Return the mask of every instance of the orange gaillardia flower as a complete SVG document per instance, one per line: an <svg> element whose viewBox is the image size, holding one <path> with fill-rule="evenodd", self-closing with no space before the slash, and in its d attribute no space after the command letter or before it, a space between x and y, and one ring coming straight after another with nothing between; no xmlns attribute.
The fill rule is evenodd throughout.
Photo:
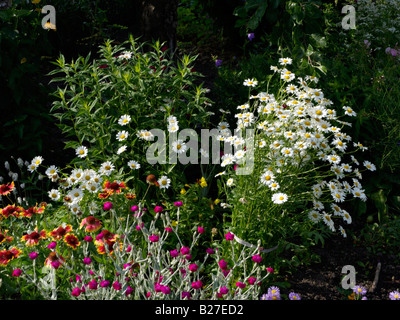
<svg viewBox="0 0 400 320"><path fill-rule="evenodd" d="M23 210L22 207L16 206L13 204L14 205L9 205L2 209L0 209L0 214L7 218L11 215L17 217L21 216L20 215L19 211L20 212Z"/></svg>
<svg viewBox="0 0 400 320"><path fill-rule="evenodd" d="M46 259L44 263L45 266L48 267L53 267L51 268L58 269L64 262L65 264L65 259L61 256L57 256L56 252L54 251L52 251Z"/></svg>
<svg viewBox="0 0 400 320"><path fill-rule="evenodd" d="M72 229L71 225L67 225L64 229L62 226L60 226L52 231L48 233L49 236L56 240L60 240L61 239L68 233L72 231Z"/></svg>
<svg viewBox="0 0 400 320"><path fill-rule="evenodd" d="M108 253L112 254L114 249L114 244L117 243L118 235L113 234L107 230L103 230L96 238L95 242L94 242L97 248L98 253L103 254ZM122 243L120 243L120 247L122 251ZM107 249L106 247L107 244Z"/></svg>
<svg viewBox="0 0 400 320"><path fill-rule="evenodd" d="M44 205L38 208L37 204L36 206L32 207L31 207L27 209L22 208L22 215L23 217L27 217L31 218L33 215L43 213L45 209L45 207Z"/></svg>
<svg viewBox="0 0 400 320"><path fill-rule="evenodd" d="M85 225L86 225L85 230L87 232L94 232L98 231L101 227L101 221L96 218L93 216L88 216L88 217L83 219L80 225L80 229Z"/></svg>
<svg viewBox="0 0 400 320"><path fill-rule="evenodd" d="M34 229L36 230L31 233L23 236L21 238L22 241L26 241L26 245L29 246L33 246L38 244L40 239L46 239L47 237L45 229L39 232L37 228Z"/></svg>
<svg viewBox="0 0 400 320"><path fill-rule="evenodd" d="M8 236L6 235L8 231L9 230L5 230L4 235L1 231L0 229L0 244L6 241L9 242L10 242L14 239L13 238L12 236Z"/></svg>
<svg viewBox="0 0 400 320"><path fill-rule="evenodd" d="M106 181L103 186L104 187L104 191L109 193L112 194L117 193L121 193L122 189L126 189L126 186L124 182L117 183L119 182L115 181L111 183L110 181Z"/></svg>
<svg viewBox="0 0 400 320"><path fill-rule="evenodd" d="M17 258L22 252L23 251L19 249L15 247L9 250L0 251L0 265L3 266L7 266L8 263L15 258Z"/></svg>
<svg viewBox="0 0 400 320"><path fill-rule="evenodd" d="M70 247L74 249L75 249L80 245L80 241L79 240L74 234L70 233L69 233L64 236L64 242Z"/></svg>
<svg viewBox="0 0 400 320"><path fill-rule="evenodd" d="M15 187L14 182L11 182L11 183L0 185L0 195L6 195L13 191Z"/></svg>

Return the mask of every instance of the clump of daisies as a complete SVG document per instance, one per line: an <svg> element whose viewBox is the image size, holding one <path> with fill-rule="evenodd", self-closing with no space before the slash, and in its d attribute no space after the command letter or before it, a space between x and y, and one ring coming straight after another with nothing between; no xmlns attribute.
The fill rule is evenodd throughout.
<svg viewBox="0 0 400 320"><path fill-rule="evenodd" d="M355 198L366 202L366 194L361 184L362 172L376 170L375 165L368 161L359 163L353 153L368 149L348 135L345 129L352 126L348 121L358 114L349 106L335 107L332 102L321 89L315 87L319 79L313 76L297 77L290 69L292 58L280 58L278 66L271 66L272 74L267 83L267 91L253 92L258 86L257 79L246 79L242 85L249 87L249 100L239 105L236 115L236 131L231 131L227 122L221 121L218 127L220 133L217 138L221 143L230 145L232 151L223 153L220 163L223 170L218 176L223 177L228 202L232 209L232 227L236 232L245 236L266 239L276 244L285 234L297 232L302 228L327 228L346 237L345 226L352 222L351 215L345 208L345 202ZM271 85L273 80L277 81L277 86ZM247 167L249 171L238 171ZM270 92L276 87L276 92Z"/></svg>

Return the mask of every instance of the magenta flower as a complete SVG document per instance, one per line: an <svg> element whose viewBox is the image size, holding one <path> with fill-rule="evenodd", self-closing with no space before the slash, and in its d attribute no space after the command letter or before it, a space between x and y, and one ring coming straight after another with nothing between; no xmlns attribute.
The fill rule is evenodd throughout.
<svg viewBox="0 0 400 320"><path fill-rule="evenodd" d="M250 285L252 285L256 282L256 278L252 277L251 277L247 280Z"/></svg>
<svg viewBox="0 0 400 320"><path fill-rule="evenodd" d="M107 280L103 280L102 282L101 280L100 286L103 287L108 287L110 283L111 282Z"/></svg>
<svg viewBox="0 0 400 320"><path fill-rule="evenodd" d="M228 265L226 261L223 259L218 262L219 266L222 270L226 270Z"/></svg>
<svg viewBox="0 0 400 320"><path fill-rule="evenodd" d="M134 290L134 289L129 286L128 286L125 292L126 297L127 296L131 294Z"/></svg>
<svg viewBox="0 0 400 320"><path fill-rule="evenodd" d="M267 270L268 273L273 273L274 271L274 269L270 267L268 267Z"/></svg>
<svg viewBox="0 0 400 320"><path fill-rule="evenodd" d="M227 241L230 241L234 239L234 235L230 232L229 231L226 235L225 233L225 237Z"/></svg>
<svg viewBox="0 0 400 320"><path fill-rule="evenodd" d="M159 236L157 235L151 235L150 237L149 235L149 240L152 242L158 242L159 240Z"/></svg>
<svg viewBox="0 0 400 320"><path fill-rule="evenodd" d="M114 205L110 202L107 202L103 204L103 209L106 211L111 210L111 209L113 206Z"/></svg>
<svg viewBox="0 0 400 320"><path fill-rule="evenodd" d="M170 227L165 227L165 231L169 233L173 232L172 228Z"/></svg>
<svg viewBox="0 0 400 320"><path fill-rule="evenodd" d="M167 286L162 286L161 291L161 292L165 294L169 294L171 293L171 289Z"/></svg>
<svg viewBox="0 0 400 320"><path fill-rule="evenodd" d="M242 282L238 282L240 281L236 282L236 286L242 289L246 287L246 284Z"/></svg>
<svg viewBox="0 0 400 320"><path fill-rule="evenodd" d="M93 240L94 239L90 236L85 236L84 239L84 241L88 242L92 242Z"/></svg>
<svg viewBox="0 0 400 320"><path fill-rule="evenodd" d="M135 205L131 207L131 211L134 212L138 211L139 209L140 208L136 205Z"/></svg>
<svg viewBox="0 0 400 320"><path fill-rule="evenodd" d="M120 283L117 281L115 281L112 286L113 286L114 289L118 291L121 290L122 286L121 283Z"/></svg>
<svg viewBox="0 0 400 320"><path fill-rule="evenodd" d="M22 274L22 270L20 269L17 269L13 270L12 276L14 277L18 277Z"/></svg>
<svg viewBox="0 0 400 320"><path fill-rule="evenodd" d="M55 248L56 248L57 244L58 243L54 241L50 243L47 247L52 250Z"/></svg>
<svg viewBox="0 0 400 320"><path fill-rule="evenodd" d="M173 204L177 207L179 207L183 206L183 202L182 201L178 201Z"/></svg>
<svg viewBox="0 0 400 320"><path fill-rule="evenodd" d="M55 269L58 269L61 265L60 261L58 260L53 261L51 263L51 267Z"/></svg>
<svg viewBox="0 0 400 320"><path fill-rule="evenodd" d="M173 249L175 250L171 250L170 253L172 257L178 257L179 255L179 251L178 253L177 249Z"/></svg>
<svg viewBox="0 0 400 320"><path fill-rule="evenodd" d="M38 255L38 253L34 252L30 253L29 254L29 258L32 260L36 259Z"/></svg>
<svg viewBox="0 0 400 320"><path fill-rule="evenodd" d="M154 209L155 213L158 213L163 211L163 208L160 206L156 206Z"/></svg>
<svg viewBox="0 0 400 320"><path fill-rule="evenodd" d="M87 265L91 264L92 261L91 261L90 257L86 257L83 259L83 263Z"/></svg>
<svg viewBox="0 0 400 320"><path fill-rule="evenodd" d="M220 294L227 294L229 291L229 289L225 287L221 287L220 290Z"/></svg>
<svg viewBox="0 0 400 320"><path fill-rule="evenodd" d="M98 286L98 284L96 280L94 279L88 283L89 285L89 289L96 290Z"/></svg>
<svg viewBox="0 0 400 320"><path fill-rule="evenodd" d="M181 254L184 255L189 254L190 250L190 248L188 247L182 247L180 250Z"/></svg>
<svg viewBox="0 0 400 320"><path fill-rule="evenodd" d="M73 289L71 293L72 296L78 297L82 291L81 290L81 289L77 287Z"/></svg>
<svg viewBox="0 0 400 320"><path fill-rule="evenodd" d="M191 298L191 296L190 292L183 291L182 294L182 299L186 298L189 299Z"/></svg>
<svg viewBox="0 0 400 320"><path fill-rule="evenodd" d="M191 285L193 289L201 289L201 288L203 285L201 281L200 280L198 281L192 282Z"/></svg>
<svg viewBox="0 0 400 320"><path fill-rule="evenodd" d="M202 232L203 234L205 230L204 227L198 227L197 231L198 229L198 233L202 234Z"/></svg>
<svg viewBox="0 0 400 320"><path fill-rule="evenodd" d="M252 260L256 263L260 263L262 261L262 257L259 255L253 255Z"/></svg>
<svg viewBox="0 0 400 320"><path fill-rule="evenodd" d="M215 253L214 249L211 248L207 248L209 249L206 249L206 253L209 254L214 254Z"/></svg>
<svg viewBox="0 0 400 320"><path fill-rule="evenodd" d="M194 264L190 264L189 266L189 270L193 272L197 271L198 270L198 266L197 265L193 263Z"/></svg>

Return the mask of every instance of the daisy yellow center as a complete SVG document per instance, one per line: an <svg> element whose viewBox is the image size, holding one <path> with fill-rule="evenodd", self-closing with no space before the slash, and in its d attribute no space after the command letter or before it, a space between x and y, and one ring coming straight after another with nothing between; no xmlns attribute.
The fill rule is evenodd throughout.
<svg viewBox="0 0 400 320"><path fill-rule="evenodd" d="M279 200L284 200L284 198L285 197L281 196L280 195Z"/></svg>
<svg viewBox="0 0 400 320"><path fill-rule="evenodd" d="M351 109L347 109L348 112L351 113L352 113L352 110Z"/></svg>
<svg viewBox="0 0 400 320"><path fill-rule="evenodd" d="M321 115L323 113L321 112L323 111L320 110L316 111L317 116L318 115Z"/></svg>
<svg viewBox="0 0 400 320"><path fill-rule="evenodd" d="M79 152L81 155L85 153L84 150L80 150Z"/></svg>
<svg viewBox="0 0 400 320"><path fill-rule="evenodd" d="M34 163L37 165L39 165L41 163L40 160L38 160Z"/></svg>
<svg viewBox="0 0 400 320"><path fill-rule="evenodd" d="M106 167L105 165L105 170L110 170L111 168L108 164Z"/></svg>
<svg viewBox="0 0 400 320"><path fill-rule="evenodd" d="M181 149L181 145L179 143L176 147L178 150Z"/></svg>
<svg viewBox="0 0 400 320"><path fill-rule="evenodd" d="M125 119L124 118L123 123L127 123L128 121L129 120Z"/></svg>
<svg viewBox="0 0 400 320"><path fill-rule="evenodd" d="M121 135L120 138L123 139L125 138L125 135Z"/></svg>
<svg viewBox="0 0 400 320"><path fill-rule="evenodd" d="M271 179L271 176L265 176L265 180L267 180L267 181Z"/></svg>
<svg viewBox="0 0 400 320"><path fill-rule="evenodd" d="M161 185L167 185L167 181L165 180L164 179L161 183L163 184Z"/></svg>
<svg viewBox="0 0 400 320"><path fill-rule="evenodd" d="M75 193L74 196L77 197L79 196L79 193Z"/></svg>
<svg viewBox="0 0 400 320"><path fill-rule="evenodd" d="M336 161L338 159L336 157L332 157L331 159L332 161Z"/></svg>
<svg viewBox="0 0 400 320"><path fill-rule="evenodd" d="M288 154L291 152L289 150L285 150L285 153Z"/></svg>

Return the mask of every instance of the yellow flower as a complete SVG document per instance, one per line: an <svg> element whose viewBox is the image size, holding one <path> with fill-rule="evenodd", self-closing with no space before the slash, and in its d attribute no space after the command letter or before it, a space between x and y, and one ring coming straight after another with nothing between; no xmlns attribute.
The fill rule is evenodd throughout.
<svg viewBox="0 0 400 320"><path fill-rule="evenodd" d="M219 204L220 203L220 199L215 199L214 204Z"/></svg>
<svg viewBox="0 0 400 320"><path fill-rule="evenodd" d="M172 227L176 227L178 223L176 222L178 221L171 221L171 225Z"/></svg>
<svg viewBox="0 0 400 320"><path fill-rule="evenodd" d="M41 0L32 0L33 5L34 4L37 4L41 2Z"/></svg>
<svg viewBox="0 0 400 320"><path fill-rule="evenodd" d="M182 195L186 193L186 191L183 187L180 192Z"/></svg>
<svg viewBox="0 0 400 320"><path fill-rule="evenodd" d="M44 25L44 29L51 29L55 31L56 30L56 26L53 24L49 22L48 22Z"/></svg>
<svg viewBox="0 0 400 320"><path fill-rule="evenodd" d="M207 183L204 177L202 177L200 181L200 186L204 188L205 187L207 187Z"/></svg>

